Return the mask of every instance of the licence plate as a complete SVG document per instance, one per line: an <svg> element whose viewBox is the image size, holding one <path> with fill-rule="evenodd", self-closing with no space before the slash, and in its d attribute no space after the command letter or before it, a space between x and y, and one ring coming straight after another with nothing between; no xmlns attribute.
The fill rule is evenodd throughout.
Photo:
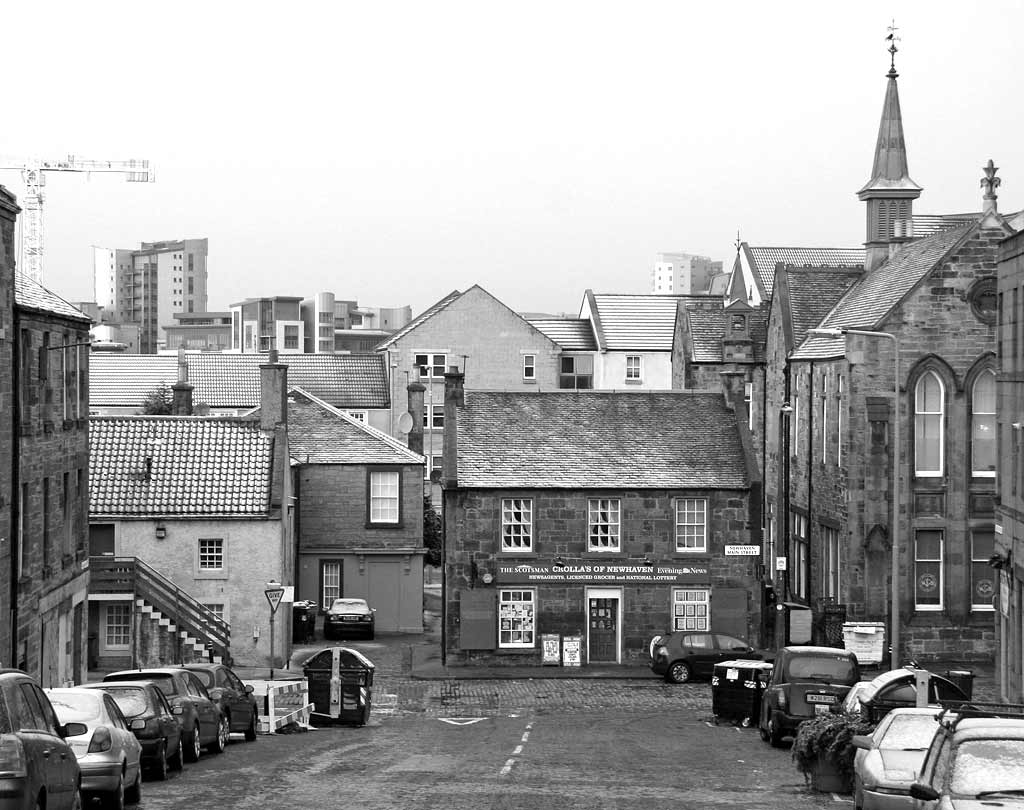
<svg viewBox="0 0 1024 810"><path fill-rule="evenodd" d="M808 694L806 697L806 702L811 703L830 704L836 702L836 696L827 694Z"/></svg>
<svg viewBox="0 0 1024 810"><path fill-rule="evenodd" d="M341 620L347 622L354 621L358 621L360 617L352 616L343 616Z"/></svg>
<svg viewBox="0 0 1024 810"><path fill-rule="evenodd" d="M829 709L831 708L826 704L819 704L814 705L815 714L828 714L830 713Z"/></svg>

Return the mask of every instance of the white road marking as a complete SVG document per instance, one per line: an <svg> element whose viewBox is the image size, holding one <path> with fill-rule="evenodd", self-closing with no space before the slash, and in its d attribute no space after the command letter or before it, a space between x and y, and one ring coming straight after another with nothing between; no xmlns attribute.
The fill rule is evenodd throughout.
<svg viewBox="0 0 1024 810"><path fill-rule="evenodd" d="M481 717L475 718L438 718L439 721L457 726L468 726L485 720L487 718Z"/></svg>
<svg viewBox="0 0 1024 810"><path fill-rule="evenodd" d="M510 758L505 763L499 772L499 776L507 776L511 771L516 762L516 758L522 754L524 745L527 741L532 727L532 723L528 723L521 739L521 744L514 749Z"/></svg>

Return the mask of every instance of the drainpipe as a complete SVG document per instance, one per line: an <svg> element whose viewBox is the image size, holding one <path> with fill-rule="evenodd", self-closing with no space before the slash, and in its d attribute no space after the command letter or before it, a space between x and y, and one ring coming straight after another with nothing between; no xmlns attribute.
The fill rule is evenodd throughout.
<svg viewBox="0 0 1024 810"><path fill-rule="evenodd" d="M806 578L808 607L812 604L812 589L813 579L810 574L813 568L811 550L812 546L813 520L813 461L815 449L814 434L814 420L815 410L814 403L815 381L814 377L815 367L814 361L810 361L809 368L808 399L808 431L807 474L807 550L808 556Z"/></svg>
<svg viewBox="0 0 1024 810"><path fill-rule="evenodd" d="M10 612L10 666L17 667L20 663L18 658L19 594L19 574L20 558L24 551L20 493L21 489L20 474L20 442L21 428L25 415L22 406L22 398L28 394L25 388L27 380L21 380L21 363L20 322L16 317L12 329L12 368L14 389L12 393L15 407L12 428L12 467L10 504L11 504L10 582L9 608Z"/></svg>

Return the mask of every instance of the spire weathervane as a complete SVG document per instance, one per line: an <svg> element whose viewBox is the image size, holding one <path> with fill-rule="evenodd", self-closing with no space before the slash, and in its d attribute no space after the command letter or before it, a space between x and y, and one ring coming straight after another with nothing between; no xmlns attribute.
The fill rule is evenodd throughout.
<svg viewBox="0 0 1024 810"><path fill-rule="evenodd" d="M741 248L740 230L738 228L737 231L735 245L737 253L739 253Z"/></svg>
<svg viewBox="0 0 1024 810"><path fill-rule="evenodd" d="M895 25L894 17L891 24L888 28L889 33L885 40L889 43L889 51L891 55L891 67L889 75L893 76L897 75L894 62L896 53L899 51L895 43L902 40L895 34L899 30Z"/></svg>

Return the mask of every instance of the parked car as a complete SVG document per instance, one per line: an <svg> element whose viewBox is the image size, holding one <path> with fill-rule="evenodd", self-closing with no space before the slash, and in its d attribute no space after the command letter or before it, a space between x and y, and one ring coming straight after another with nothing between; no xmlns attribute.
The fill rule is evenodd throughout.
<svg viewBox="0 0 1024 810"><path fill-rule="evenodd" d="M1024 720L1019 706L1013 711L1014 717L1008 717L1008 710L1000 718L967 709L955 714L947 712L940 717L937 731L925 756L919 777L909 788L916 809L941 807L945 810L961 810L965 808L1024 807Z"/></svg>
<svg viewBox="0 0 1024 810"><path fill-rule="evenodd" d="M854 805L860 810L909 810L914 806L908 790L916 778L928 748L938 728L938 711L931 707L917 708L894 708L882 719L872 734L855 736L851 742L857 749L854 762Z"/></svg>
<svg viewBox="0 0 1024 810"><path fill-rule="evenodd" d="M164 694L182 725L184 756L186 762L198 761L203 746L214 753L222 753L226 746L229 736L227 721L222 715L219 707L211 698L200 680L195 674L181 667L164 667L114 672L105 676L103 682L138 680L152 680Z"/></svg>
<svg viewBox="0 0 1024 810"><path fill-rule="evenodd" d="M117 704L110 695L100 690L77 688L53 688L45 690L60 722L85 724L86 730L81 734L66 737L77 759L81 773L81 792L84 800L98 798L105 807L122 808L125 803L134 804L141 801L142 785L141 746Z"/></svg>
<svg viewBox="0 0 1024 810"><path fill-rule="evenodd" d="M152 681L121 681L117 682L84 684L81 688L100 690L110 695L128 721L130 729L140 743L142 768L160 781L166 780L169 770L181 770L183 766L183 737L180 722L163 693Z"/></svg>
<svg viewBox="0 0 1024 810"><path fill-rule="evenodd" d="M252 685L244 684L238 676L226 665L217 663L186 663L185 668L194 673L203 683L212 699L219 704L222 714L228 718L229 732L244 734L246 742L256 740L259 712L259 707Z"/></svg>
<svg viewBox="0 0 1024 810"><path fill-rule="evenodd" d="M854 715L860 715L862 706L859 699L871 683L871 680L862 680L854 684L850 689L841 704L836 704L831 707L831 711L838 713L842 713Z"/></svg>
<svg viewBox="0 0 1024 810"><path fill-rule="evenodd" d="M861 715L871 722L878 723L891 709L916 706L917 697L916 682L917 672L924 671L906 667L882 673L867 683L855 696L856 705L852 705L849 694L843 705L844 709ZM945 677L934 673L929 673L928 697L927 704L940 707L940 702L949 701L967 701L968 697L959 685Z"/></svg>
<svg viewBox="0 0 1024 810"><path fill-rule="evenodd" d="M776 656L771 679L762 697L759 727L761 738L775 746L781 746L785 736L793 736L799 723L818 714L830 712L831 706L842 702L851 687L861 679L859 664L854 653L839 648L795 645L782 648Z"/></svg>
<svg viewBox="0 0 1024 810"><path fill-rule="evenodd" d="M18 669L0 669L0 810L15 810L44 807L48 810L81 810L80 769L70 744L66 738L84 734L87 727L77 722L61 725L47 696L32 677Z"/></svg>
<svg viewBox="0 0 1024 810"><path fill-rule="evenodd" d="M340 638L349 633L355 633L373 640L375 633L374 609L369 606L364 598L338 598L333 601L325 616L324 623L324 639L335 639Z"/></svg>
<svg viewBox="0 0 1024 810"><path fill-rule="evenodd" d="M676 631L653 637L649 645L650 665L653 672L664 677L670 683L685 683L694 678L711 679L715 664L728 660L772 660L775 654L771 651L756 650L744 640L724 634L700 631Z"/></svg>

